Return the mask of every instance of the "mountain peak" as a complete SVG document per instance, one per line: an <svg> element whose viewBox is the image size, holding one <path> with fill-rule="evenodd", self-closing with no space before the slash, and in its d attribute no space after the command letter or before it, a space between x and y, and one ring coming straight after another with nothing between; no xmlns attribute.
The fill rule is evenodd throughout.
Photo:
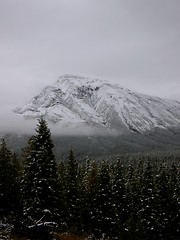
<svg viewBox="0 0 180 240"><path fill-rule="evenodd" d="M78 86L81 86L85 84L87 85L90 84L103 84L108 83L107 81L103 80L96 79L92 78L85 77L78 75L67 74L65 75L61 75L58 79L56 83L57 84L62 84L64 82L69 83L73 84L72 83Z"/></svg>
<svg viewBox="0 0 180 240"><path fill-rule="evenodd" d="M180 128L180 103L176 101L172 101L150 96L143 94L139 94L125 88L120 85L111 83L107 81L79 76L66 74L62 76L51 86L46 87L26 105L15 109L15 113L22 114L27 119L37 118L42 116L51 122L59 126L60 129L79 129L81 133L86 128L96 132L107 133L115 133L120 134L131 131L142 132L150 131L156 128L170 129L172 128Z"/></svg>

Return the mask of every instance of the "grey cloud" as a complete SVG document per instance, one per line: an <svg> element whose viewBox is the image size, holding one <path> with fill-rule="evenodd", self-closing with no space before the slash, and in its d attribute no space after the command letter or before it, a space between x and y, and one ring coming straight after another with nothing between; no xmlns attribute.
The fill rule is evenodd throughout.
<svg viewBox="0 0 180 240"><path fill-rule="evenodd" d="M154 0L150 1L146 0L101 0L97 1L93 0L51 0L32 0L28 1L20 0L0 0L0 53L0 87L2 90L0 97L1 104L12 103L18 105L25 103L41 90L45 86L55 81L59 75L67 73L79 74L101 78L116 82L138 91L163 97L180 99L179 89L180 85L180 30L179 26L180 18L179 12L180 6L179 0Z"/></svg>

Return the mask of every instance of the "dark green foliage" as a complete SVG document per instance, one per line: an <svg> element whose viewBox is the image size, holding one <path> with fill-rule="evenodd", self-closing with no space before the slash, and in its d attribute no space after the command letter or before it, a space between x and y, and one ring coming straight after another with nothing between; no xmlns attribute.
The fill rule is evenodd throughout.
<svg viewBox="0 0 180 240"><path fill-rule="evenodd" d="M173 163L170 168L169 171L169 187L171 202L171 223L172 221L171 227L172 232L176 234L176 235L180 234L180 169L178 169L178 166L177 166Z"/></svg>
<svg viewBox="0 0 180 240"><path fill-rule="evenodd" d="M51 139L51 135L46 123L43 119L40 119L36 130L37 134L30 139L29 144L25 166L23 179L22 184L23 204L24 212L24 217L26 224L34 224L40 220L45 221L57 221L58 217L58 206L59 208L58 199L58 181L57 168L55 160L52 149L53 149L53 144Z"/></svg>
<svg viewBox="0 0 180 240"><path fill-rule="evenodd" d="M22 180L20 185L22 194L22 212L19 204L16 200L21 199L18 194L17 183L20 180L18 172L22 169L17 162L16 158L8 149L3 140L0 150L0 189L1 217L12 212L17 216L16 226L23 219L26 226L42 223L49 221L56 221L60 226L59 231L65 232L82 233L89 235L94 235L96 239L137 240L171 240L180 238L179 226L180 212L180 168L179 170L180 157L171 155L158 157L152 157L136 155L130 157L126 155L115 162L110 163L106 161L99 162L91 161L87 158L85 163L76 159L72 150L69 152L68 161L59 163L57 168L53 152L53 145L50 132L45 121L40 119L36 130L36 134L30 139L22 157L24 166L24 170L21 174ZM15 211L16 207L19 211Z"/></svg>
<svg viewBox="0 0 180 240"><path fill-rule="evenodd" d="M74 154L72 150L71 149L69 153L68 160L66 170L66 180L65 199L66 219L66 223L69 229L71 229L72 232L79 230L80 230L81 217L80 200L80 176L79 171L78 164L74 156Z"/></svg>
<svg viewBox="0 0 180 240"><path fill-rule="evenodd" d="M96 227L97 213L96 209L97 207L97 202L98 182L98 169L97 164L93 161L91 162L86 162L86 167L84 177L84 194L83 198L84 202L84 213L83 211L85 229L88 233L92 233Z"/></svg>
<svg viewBox="0 0 180 240"><path fill-rule="evenodd" d="M108 236L112 236L114 231L115 224L114 213L112 203L112 187L110 173L110 167L108 163L106 162L102 162L99 168L99 170L97 182L97 188L95 208L96 218L96 225L94 230L96 235L101 236L104 234Z"/></svg>
<svg viewBox="0 0 180 240"><path fill-rule="evenodd" d="M0 146L0 217L2 218L3 216L6 217L11 214L15 213L18 207L19 196L18 177L18 165L17 160L15 157L7 147L5 142L3 139L2 142Z"/></svg>
<svg viewBox="0 0 180 240"><path fill-rule="evenodd" d="M62 230L60 231L65 231L67 230L66 217L67 216L66 209L66 186L67 188L66 175L67 175L66 168L65 164L61 161L58 165L58 176L59 176L58 180L59 190L58 188L59 202L59 212L60 216L59 221L59 228Z"/></svg>
<svg viewBox="0 0 180 240"><path fill-rule="evenodd" d="M125 224L127 220L127 212L126 193L125 184L124 171L124 167L121 161L118 159L116 165L115 163L112 181L112 194L113 192L112 199L112 203L114 214L114 219L115 223L114 228L114 235L118 238L122 236L126 235L126 228Z"/></svg>
<svg viewBox="0 0 180 240"><path fill-rule="evenodd" d="M137 213L140 224L139 225L137 231L141 237L144 236L144 239L157 239L157 225L156 227L158 214L157 213L157 205L156 207L157 200L156 189L155 189L153 168L149 160L145 163L143 174L142 172L142 182L139 186L141 187L140 198L140 203L139 208Z"/></svg>
<svg viewBox="0 0 180 240"><path fill-rule="evenodd" d="M159 224L159 234L162 240L163 239L172 239L172 236L178 234L178 232L176 233L179 222L179 213L180 207L178 203L178 196L175 197L176 193L176 187L172 185L177 184L174 180L173 184L172 184L172 180L174 177L174 173L172 170L172 166L170 170L166 165L160 167L159 172L159 173L156 178L156 182L158 198L158 204ZM171 183L170 185L169 183L169 178ZM173 229L175 230L173 233Z"/></svg>
<svg viewBox="0 0 180 240"><path fill-rule="evenodd" d="M126 192L125 199L126 203L125 212L127 216L126 219L125 224L125 228L126 232L124 232L126 240L127 239L133 239L134 233L136 233L138 228L138 218L137 213L139 209L140 203L140 192L141 186L138 186L138 184L139 180L135 174L135 166L130 163L127 167L126 171L125 172L125 180Z"/></svg>

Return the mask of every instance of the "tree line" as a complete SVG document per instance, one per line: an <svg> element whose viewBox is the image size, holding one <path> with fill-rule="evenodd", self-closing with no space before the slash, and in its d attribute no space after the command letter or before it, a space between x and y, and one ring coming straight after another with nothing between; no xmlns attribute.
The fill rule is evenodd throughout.
<svg viewBox="0 0 180 240"><path fill-rule="evenodd" d="M0 148L0 219L1 223L9 223L13 224L13 231L19 233L30 227L40 224L45 224L49 223L56 225L56 231L61 232L69 232L88 235L95 239L100 239L103 235L104 239L149 240L157 239L166 240L178 238L180 235L179 231L180 227L180 178L179 163L180 157L173 161L161 161L156 157L143 157L139 155L135 161L131 161L125 162L118 158L116 162L104 161L98 162L87 159L82 163L78 163L72 150L69 151L67 162L57 162L53 153L53 144L50 131L45 120L40 119L36 129L36 134L30 138L27 146L23 151L19 160L9 149L3 139Z"/></svg>

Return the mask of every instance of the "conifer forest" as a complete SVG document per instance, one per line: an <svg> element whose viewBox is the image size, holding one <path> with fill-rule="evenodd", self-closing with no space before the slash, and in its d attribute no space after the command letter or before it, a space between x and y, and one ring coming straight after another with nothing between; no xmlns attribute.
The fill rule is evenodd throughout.
<svg viewBox="0 0 180 240"><path fill-rule="evenodd" d="M65 239L74 240L79 239L140 240L180 240L180 156L163 156L165 157L139 155L133 158L124 159L120 157L115 161L96 161L87 157L83 161L79 162L75 152L71 149L68 154L67 161L57 161L53 153L53 143L50 130L45 120L40 118L36 130L36 134L31 137L27 145L22 151L21 155L16 156L9 148L3 139L0 148L0 239L29 239L36 240Z"/></svg>

